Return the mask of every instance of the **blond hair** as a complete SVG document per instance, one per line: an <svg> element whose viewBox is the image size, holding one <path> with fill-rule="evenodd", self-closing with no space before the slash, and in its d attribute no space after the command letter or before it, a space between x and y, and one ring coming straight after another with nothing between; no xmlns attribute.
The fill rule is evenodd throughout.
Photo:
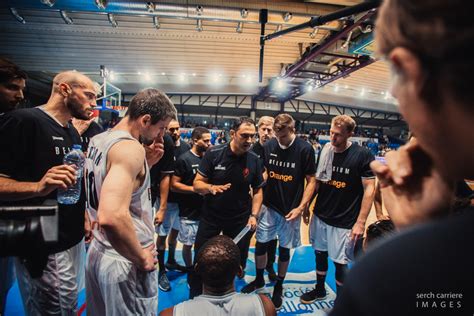
<svg viewBox="0 0 474 316"><path fill-rule="evenodd" d="M354 119L347 115L340 115L335 117L334 117L331 122L331 125L340 126L341 126L345 127L348 132L350 133L354 131L356 126L356 121L355 123Z"/></svg>
<svg viewBox="0 0 474 316"><path fill-rule="evenodd" d="M264 124L272 125L273 127L274 122L274 118L270 116L262 116L258 121L257 126L259 127Z"/></svg>

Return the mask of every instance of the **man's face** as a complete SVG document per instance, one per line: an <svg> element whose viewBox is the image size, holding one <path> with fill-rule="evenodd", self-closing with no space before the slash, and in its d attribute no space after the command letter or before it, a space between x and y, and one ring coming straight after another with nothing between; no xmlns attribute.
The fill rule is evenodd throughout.
<svg viewBox="0 0 474 316"><path fill-rule="evenodd" d="M254 141L256 134L256 129L254 125L252 124L242 123L244 124L241 124L238 130L234 132L233 138L232 140L239 150L244 152L248 151L251 147Z"/></svg>
<svg viewBox="0 0 474 316"><path fill-rule="evenodd" d="M91 116L96 105L96 91L92 82L87 81L82 83L79 85L66 85L69 87L70 91L68 95L65 100L66 106L70 112L71 116L78 119L84 120L88 120Z"/></svg>
<svg viewBox="0 0 474 316"><path fill-rule="evenodd" d="M14 79L6 83L0 84L0 112L5 112L10 111L16 108L20 102L24 99L23 91L26 84L25 79Z"/></svg>
<svg viewBox="0 0 474 316"><path fill-rule="evenodd" d="M179 122L176 120L171 120L171 121L168 126L168 130L167 128L168 133L172 138L174 142L177 142L180 138L180 130Z"/></svg>
<svg viewBox="0 0 474 316"><path fill-rule="evenodd" d="M156 138L162 138L165 134L167 127L172 119L167 118L169 119L159 121L155 124L150 124L149 122L143 125L142 130L140 133L139 138L140 142L147 146L151 145Z"/></svg>
<svg viewBox="0 0 474 316"><path fill-rule="evenodd" d="M259 141L262 145L269 140L275 136L273 128L273 124L265 123L264 123L260 125L258 129Z"/></svg>
<svg viewBox="0 0 474 316"><path fill-rule="evenodd" d="M352 133L347 131L347 129L345 126L341 125L332 124L330 130L330 139L331 145L332 145L337 148L343 148L346 146L348 138L352 137Z"/></svg>
<svg viewBox="0 0 474 316"><path fill-rule="evenodd" d="M204 133L201 138L197 140L195 144L196 144L197 151L200 153L204 153L211 145L211 134L209 133Z"/></svg>
<svg viewBox="0 0 474 316"><path fill-rule="evenodd" d="M294 133L294 128L290 125L279 123L275 123L274 126L275 135L278 140L280 144L287 144L291 142L291 139Z"/></svg>

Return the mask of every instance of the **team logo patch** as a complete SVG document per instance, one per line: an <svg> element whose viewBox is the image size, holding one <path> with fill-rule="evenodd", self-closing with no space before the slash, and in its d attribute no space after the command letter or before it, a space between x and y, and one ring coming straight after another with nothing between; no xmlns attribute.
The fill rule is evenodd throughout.
<svg viewBox="0 0 474 316"><path fill-rule="evenodd" d="M244 170L243 168L243 175L245 179L249 174L250 172L249 168L245 168Z"/></svg>

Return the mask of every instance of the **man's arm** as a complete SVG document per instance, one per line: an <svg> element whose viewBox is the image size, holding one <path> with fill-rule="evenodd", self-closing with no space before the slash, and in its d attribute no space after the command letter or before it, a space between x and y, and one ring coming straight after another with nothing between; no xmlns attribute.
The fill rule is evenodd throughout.
<svg viewBox="0 0 474 316"><path fill-rule="evenodd" d="M360 212L356 222L353 227L351 233L351 239L359 238L363 236L365 228L366 221L373 203L375 190L375 178L363 178L362 181L364 192L361 204Z"/></svg>
<svg viewBox="0 0 474 316"><path fill-rule="evenodd" d="M171 175L169 174L163 174L162 173L159 187L160 191L160 204L155 216L155 225L161 225L164 220L167 208L167 201L169 193Z"/></svg>
<svg viewBox="0 0 474 316"><path fill-rule="evenodd" d="M117 252L129 260L141 269L147 271L151 271L155 269L154 245L148 248L143 249L138 240L136 233L134 229L129 207L131 202L132 195L137 178L144 166L145 154L143 147L133 141L125 140L114 145L110 150L107 156L110 167L104 180L100 194L98 214L98 221L101 228L105 233L111 244Z"/></svg>
<svg viewBox="0 0 474 316"><path fill-rule="evenodd" d="M210 194L215 195L219 193L221 193L227 190L231 185L232 184L228 183L224 185L213 185L208 183L208 178L205 177L198 173L197 173L194 180L193 184L194 192L195 192L202 195Z"/></svg>
<svg viewBox="0 0 474 316"><path fill-rule="evenodd" d="M383 209L382 204L383 206L382 200L382 196L380 188L380 183L377 181L376 180L374 199L374 204L377 221L378 220L390 219L388 217L383 214Z"/></svg>
<svg viewBox="0 0 474 316"><path fill-rule="evenodd" d="M184 184L181 182L182 180L180 176L174 175L173 175L171 179L171 191L179 193L190 194L194 193L194 189L193 186L191 186Z"/></svg>
<svg viewBox="0 0 474 316"><path fill-rule="evenodd" d="M4 176L0 176L0 200L7 201L14 201L27 199L47 195L56 189L60 188L64 189L76 182L76 171L72 166L64 165L61 165L50 168L39 182L21 182Z"/></svg>
<svg viewBox="0 0 474 316"><path fill-rule="evenodd" d="M300 204L286 215L286 220L289 221L295 219L303 213L303 212L310 202L316 187L316 179L314 174L310 174L312 175L306 175L306 186Z"/></svg>
<svg viewBox="0 0 474 316"><path fill-rule="evenodd" d="M258 294L262 303L264 310L266 316L276 316L276 310L274 305L272 302L269 297L268 297L264 294Z"/></svg>
<svg viewBox="0 0 474 316"><path fill-rule="evenodd" d="M251 226L252 230L255 230L257 226L257 221L263 201L263 188L259 187L259 188L253 190L252 205L251 215L250 217L247 225Z"/></svg>
<svg viewBox="0 0 474 316"><path fill-rule="evenodd" d="M170 307L163 310L159 313L159 316L173 316L174 305Z"/></svg>

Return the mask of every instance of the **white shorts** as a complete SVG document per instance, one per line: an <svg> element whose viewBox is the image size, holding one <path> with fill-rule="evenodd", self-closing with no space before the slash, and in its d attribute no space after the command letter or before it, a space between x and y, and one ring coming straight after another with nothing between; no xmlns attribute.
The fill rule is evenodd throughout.
<svg viewBox="0 0 474 316"><path fill-rule="evenodd" d="M177 236L178 241L184 245L188 246L192 246L194 245L197 232L199 224L199 221L195 220L189 220L185 218L180 218L180 227L178 237Z"/></svg>
<svg viewBox="0 0 474 316"><path fill-rule="evenodd" d="M265 243L275 239L278 236L280 246L286 248L290 249L298 247L301 245L300 227L301 225L301 216L291 221L287 221L284 216L277 212L277 211L263 205L262 205L256 232L256 238L258 242Z"/></svg>
<svg viewBox="0 0 474 316"><path fill-rule="evenodd" d="M167 210L162 224L156 227L155 232L160 236L167 236L172 228L173 229L179 232L180 227L179 212L179 208L177 203L167 203ZM159 198L155 203L156 210L160 209L159 208Z"/></svg>
<svg viewBox="0 0 474 316"><path fill-rule="evenodd" d="M15 265L18 281L26 315L70 315L72 316L77 314L78 287L78 278L85 267L79 263L85 251L84 240L74 246L64 251L49 255L46 266L41 277L37 278L32 278L24 265L19 259L15 259Z"/></svg>
<svg viewBox="0 0 474 316"><path fill-rule="evenodd" d="M109 315L107 316L124 315L156 315L158 306L158 280L156 270L151 272L141 271L134 265L123 257L116 253L105 249L98 241L92 240L88 253L86 267L86 293L87 315L98 316Z"/></svg>
<svg viewBox="0 0 474 316"><path fill-rule="evenodd" d="M345 250L350 239L351 230L337 227L331 226L322 221L318 216L313 215L310 224L310 241L314 250L321 251L327 251L329 257L333 261L340 264L347 264L349 261L345 253Z"/></svg>

